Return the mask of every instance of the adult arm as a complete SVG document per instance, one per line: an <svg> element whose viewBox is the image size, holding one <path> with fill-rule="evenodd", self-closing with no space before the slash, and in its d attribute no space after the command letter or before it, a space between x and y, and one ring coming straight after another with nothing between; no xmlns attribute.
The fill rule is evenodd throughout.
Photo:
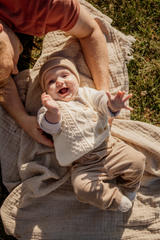
<svg viewBox="0 0 160 240"><path fill-rule="evenodd" d="M10 77L7 82L7 84L5 88L4 100L1 104L14 120L22 127L25 132L29 135L36 141L50 147L53 147L53 142L46 137L46 135L44 135L37 122L37 118L34 116L29 116L24 107L21 101L15 84L12 78Z"/></svg>
<svg viewBox="0 0 160 240"><path fill-rule="evenodd" d="M95 84L97 89L100 90L109 90L109 64L107 46L105 38L97 23L81 5L80 7L80 13L79 18L76 24L75 25L68 33L75 36L79 39L83 52L85 59L90 70Z"/></svg>

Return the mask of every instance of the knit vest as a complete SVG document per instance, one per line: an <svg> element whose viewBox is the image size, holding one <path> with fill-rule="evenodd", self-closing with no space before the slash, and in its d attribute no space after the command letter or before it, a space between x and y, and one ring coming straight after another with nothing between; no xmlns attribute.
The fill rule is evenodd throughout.
<svg viewBox="0 0 160 240"><path fill-rule="evenodd" d="M57 101L58 104L63 116L61 127L61 131L58 133L53 135L55 150L57 159L62 167L63 166L72 165L70 164L81 157L85 154L97 147L109 136L109 131L108 116L96 111L93 106L93 99L94 94L91 94L91 90L87 88L83 88L80 95L76 97L76 100L69 102L65 102Z"/></svg>

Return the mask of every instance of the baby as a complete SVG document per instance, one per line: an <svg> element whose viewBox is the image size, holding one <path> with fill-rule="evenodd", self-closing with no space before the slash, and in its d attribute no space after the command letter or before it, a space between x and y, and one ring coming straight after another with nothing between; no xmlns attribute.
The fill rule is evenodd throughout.
<svg viewBox="0 0 160 240"><path fill-rule="evenodd" d="M100 91L86 87L82 88L79 87L80 79L78 72L75 66L70 60L60 57L54 57L43 64L40 71L39 76L41 87L44 92L41 97L43 106L38 112L37 118L40 126L44 131L52 135L54 142L56 157L61 166L70 166L71 172L71 180L77 199L81 202L93 205L103 210L114 210L118 209L123 212L127 211L132 207L132 203L136 197L136 193L139 188L145 165L145 156L140 152L129 146L120 140L110 135L110 127L108 123L108 118L117 116L122 108L130 110L133 109L125 105L126 101L133 95L130 94L125 97L125 92L118 91L117 95L113 96L108 92ZM112 178L116 180L111 182Z"/></svg>

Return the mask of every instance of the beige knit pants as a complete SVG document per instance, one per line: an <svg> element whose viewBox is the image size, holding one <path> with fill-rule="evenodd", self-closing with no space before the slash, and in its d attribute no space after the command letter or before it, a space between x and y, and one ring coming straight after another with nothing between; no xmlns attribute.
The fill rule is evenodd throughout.
<svg viewBox="0 0 160 240"><path fill-rule="evenodd" d="M145 166L145 161L146 157L142 153L138 151L126 144L122 141L114 138L110 135L109 140L104 141L99 147L90 152L86 154L75 162L71 168L71 177L72 183L76 196L79 201L84 203L88 203L97 207L103 210L109 209L112 210L116 210L121 202L122 196L120 189L130 192L134 192L138 190ZM116 182L111 181L114 178Z"/></svg>

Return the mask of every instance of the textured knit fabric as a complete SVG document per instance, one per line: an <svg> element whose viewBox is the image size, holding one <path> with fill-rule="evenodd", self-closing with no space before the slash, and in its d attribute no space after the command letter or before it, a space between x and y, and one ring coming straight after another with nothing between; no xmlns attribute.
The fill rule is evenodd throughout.
<svg viewBox="0 0 160 240"><path fill-rule="evenodd" d="M73 101L67 102L57 101L57 102L62 113L62 117L61 130L59 133L53 135L54 144L56 153L57 160L61 166L66 166L71 164L71 163L98 146L110 135L110 128L108 122L108 117L113 115L109 110L107 105L108 97L104 91L97 91L97 90L84 87L85 88L79 88L79 91ZM53 134L52 125L48 123L45 118L45 110L43 107L38 113L38 122L41 127L44 131L48 133ZM55 123L53 125L55 128Z"/></svg>
<svg viewBox="0 0 160 240"><path fill-rule="evenodd" d="M18 32L31 35L39 36L39 37L44 35L48 32L58 30L60 29L66 31L70 30L74 26L77 21L79 16L80 8L78 1L79 0L30 0L0 0L0 19L4 21L14 32Z"/></svg>

